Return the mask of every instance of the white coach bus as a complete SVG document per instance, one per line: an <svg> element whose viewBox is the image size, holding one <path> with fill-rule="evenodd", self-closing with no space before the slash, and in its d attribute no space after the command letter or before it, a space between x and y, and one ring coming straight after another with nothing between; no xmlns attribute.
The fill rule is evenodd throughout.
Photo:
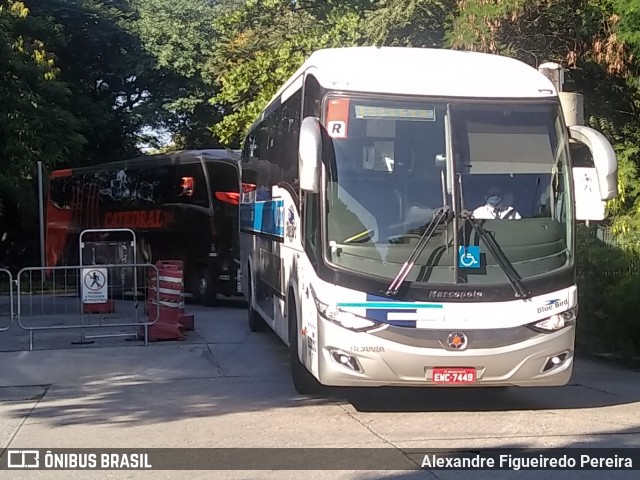
<svg viewBox="0 0 640 480"><path fill-rule="evenodd" d="M612 147L599 132L579 124L580 96L563 92L551 69L546 74L514 59L480 53L414 48L356 47L315 51L277 93L248 132L242 155L243 192L239 217L243 290L249 304L249 325L252 332L270 328L289 346L293 384L300 393L312 393L317 386L550 386L567 384L572 373L577 306L575 220L603 220L605 201L617 195L617 161Z"/></svg>

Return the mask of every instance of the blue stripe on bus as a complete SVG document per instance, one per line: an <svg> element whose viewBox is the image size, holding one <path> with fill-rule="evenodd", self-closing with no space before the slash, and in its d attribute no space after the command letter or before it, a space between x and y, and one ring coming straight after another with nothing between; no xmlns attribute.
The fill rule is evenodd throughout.
<svg viewBox="0 0 640 480"><path fill-rule="evenodd" d="M394 301L390 301L385 298L367 294L367 301L361 302L341 302L337 303L337 307L346 308L362 308L366 309L365 317L381 323L385 323L395 326L409 328L417 328L417 323L415 319L418 309L442 309L444 305L433 303L423 303ZM402 314L415 317L414 318L405 320L401 319ZM396 314L397 319L391 320L388 318L391 313Z"/></svg>
<svg viewBox="0 0 640 480"><path fill-rule="evenodd" d="M344 302L336 304L338 307L351 308L381 309L405 311L407 309L413 310L422 309L442 309L444 305L438 304L423 304L411 302Z"/></svg>
<svg viewBox="0 0 640 480"><path fill-rule="evenodd" d="M269 200L267 201L262 201L249 204L242 204L240 207L240 225L241 229L264 234L280 237L284 237L284 222L283 218L284 210L284 200Z"/></svg>
<svg viewBox="0 0 640 480"><path fill-rule="evenodd" d="M388 305L391 309L399 308L422 309L426 308L429 309L442 309L444 305L436 303L428 303L406 302L394 300L391 300L387 297L380 296L367 293L366 296L366 301L370 304L376 305L381 304ZM377 307L368 307L371 308L379 308Z"/></svg>

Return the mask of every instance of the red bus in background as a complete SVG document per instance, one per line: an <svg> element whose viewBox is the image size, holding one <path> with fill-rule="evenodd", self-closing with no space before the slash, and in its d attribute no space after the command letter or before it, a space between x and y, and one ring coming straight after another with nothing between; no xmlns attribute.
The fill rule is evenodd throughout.
<svg viewBox="0 0 640 480"><path fill-rule="evenodd" d="M184 261L185 291L203 305L214 305L218 294L226 296L241 296L240 279L238 218L240 189L240 171L239 156L234 152L223 150L200 150L148 156L91 167L53 171L50 176L46 209L46 266L79 265L79 235L83 230L128 228L136 232L136 263L154 263L159 260L180 260ZM130 252L114 253L111 249L93 250L89 259L86 247L83 251L83 264L133 263ZM86 234L83 242L114 243L131 239L130 233Z"/></svg>

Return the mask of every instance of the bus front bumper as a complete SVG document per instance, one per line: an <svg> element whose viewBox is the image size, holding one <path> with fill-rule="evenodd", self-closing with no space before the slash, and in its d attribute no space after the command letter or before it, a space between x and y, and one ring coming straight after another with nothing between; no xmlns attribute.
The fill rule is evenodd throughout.
<svg viewBox="0 0 640 480"><path fill-rule="evenodd" d="M318 375L320 383L329 386L414 386L437 387L464 386L468 387L521 386L560 386L568 383L572 375L574 353L575 325L569 326L555 333L536 335L521 342L495 348L456 350L448 350L444 348L425 348L410 346L390 341L370 334L353 332L319 317L318 322L319 336L323 347L318 353ZM475 379L472 383L438 383L433 381L433 370L442 368L455 369L474 369Z"/></svg>

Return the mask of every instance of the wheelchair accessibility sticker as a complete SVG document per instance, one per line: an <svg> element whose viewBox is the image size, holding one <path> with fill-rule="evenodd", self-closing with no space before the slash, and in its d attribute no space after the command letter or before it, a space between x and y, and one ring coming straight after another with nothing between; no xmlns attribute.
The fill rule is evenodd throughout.
<svg viewBox="0 0 640 480"><path fill-rule="evenodd" d="M462 268L480 268L480 246L459 246L459 266Z"/></svg>

